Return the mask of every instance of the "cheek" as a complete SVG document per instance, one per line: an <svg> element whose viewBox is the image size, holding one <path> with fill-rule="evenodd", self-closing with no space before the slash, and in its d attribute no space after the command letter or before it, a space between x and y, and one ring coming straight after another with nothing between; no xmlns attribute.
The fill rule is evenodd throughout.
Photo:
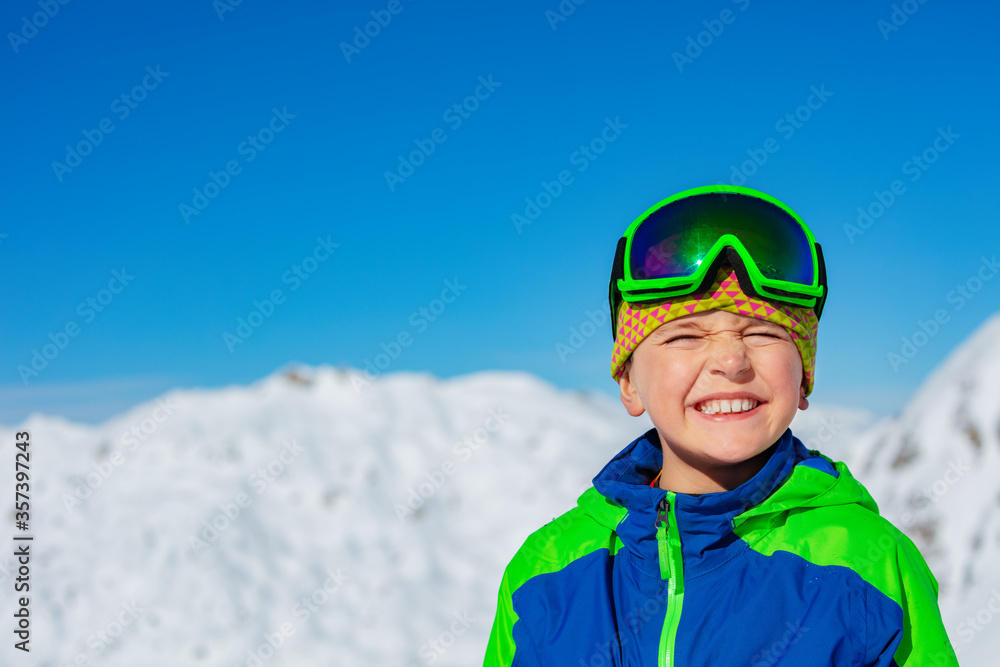
<svg viewBox="0 0 1000 667"><path fill-rule="evenodd" d="M657 378L661 378L665 376L673 376L683 372L686 365L683 356L675 353L671 353L663 351L655 351L659 353L646 355L643 360L646 369Z"/></svg>
<svg viewBox="0 0 1000 667"><path fill-rule="evenodd" d="M649 378L650 384L660 396L669 397L683 397L697 381L703 367L703 363L697 361L693 355L688 356L676 355L664 355L648 368L651 372Z"/></svg>
<svg viewBox="0 0 1000 667"><path fill-rule="evenodd" d="M755 365L759 372L766 373L772 384L781 385L796 386L801 383L803 372L801 359L796 348L792 354L786 350L780 351L773 351L769 353L760 355Z"/></svg>
<svg viewBox="0 0 1000 667"><path fill-rule="evenodd" d="M787 357L786 361L789 371L792 376L797 376L800 381L802 379L804 372L802 358L799 353L797 347L796 349L793 343L792 350Z"/></svg>

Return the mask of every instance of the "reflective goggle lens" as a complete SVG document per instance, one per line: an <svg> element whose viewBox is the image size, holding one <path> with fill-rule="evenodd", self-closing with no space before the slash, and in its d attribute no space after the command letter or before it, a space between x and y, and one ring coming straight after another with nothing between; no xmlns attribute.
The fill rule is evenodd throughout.
<svg viewBox="0 0 1000 667"><path fill-rule="evenodd" d="M799 222L785 211L771 203L755 197L730 193L709 193L679 199L653 212L634 230L628 259L631 278L635 280L692 276L707 258L709 251L722 235L731 234L740 239L765 279L777 279L805 285L813 285L815 272L809 239Z"/></svg>

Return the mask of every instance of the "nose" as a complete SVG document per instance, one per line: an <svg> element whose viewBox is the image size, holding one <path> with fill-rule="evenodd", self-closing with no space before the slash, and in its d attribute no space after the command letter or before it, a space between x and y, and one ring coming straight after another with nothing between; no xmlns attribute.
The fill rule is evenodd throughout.
<svg viewBox="0 0 1000 667"><path fill-rule="evenodd" d="M747 347L740 336L736 335L725 336L720 340L712 341L709 346L709 354L708 369L710 373L735 379L748 372L751 368Z"/></svg>

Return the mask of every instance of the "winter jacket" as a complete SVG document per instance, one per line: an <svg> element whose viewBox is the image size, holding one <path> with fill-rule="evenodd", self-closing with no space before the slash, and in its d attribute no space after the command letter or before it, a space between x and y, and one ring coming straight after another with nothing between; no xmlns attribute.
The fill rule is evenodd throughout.
<svg viewBox="0 0 1000 667"><path fill-rule="evenodd" d="M729 666L946 666L958 664L937 606L937 582L913 542L879 515L875 501L844 465L807 448L786 429L768 462L752 479L730 491L691 496L649 486L664 460L655 428L631 443L604 467L574 508L530 535L507 567L500 587L498 607L484 663L486 667Z"/></svg>

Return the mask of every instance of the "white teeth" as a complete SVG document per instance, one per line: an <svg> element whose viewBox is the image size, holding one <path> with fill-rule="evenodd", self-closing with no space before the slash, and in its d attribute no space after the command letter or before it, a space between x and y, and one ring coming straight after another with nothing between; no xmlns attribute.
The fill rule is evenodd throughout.
<svg viewBox="0 0 1000 667"><path fill-rule="evenodd" d="M735 399L731 400L714 400L702 403L696 407L705 414L719 414L736 413L750 410L754 408L758 405L757 401L750 399Z"/></svg>

